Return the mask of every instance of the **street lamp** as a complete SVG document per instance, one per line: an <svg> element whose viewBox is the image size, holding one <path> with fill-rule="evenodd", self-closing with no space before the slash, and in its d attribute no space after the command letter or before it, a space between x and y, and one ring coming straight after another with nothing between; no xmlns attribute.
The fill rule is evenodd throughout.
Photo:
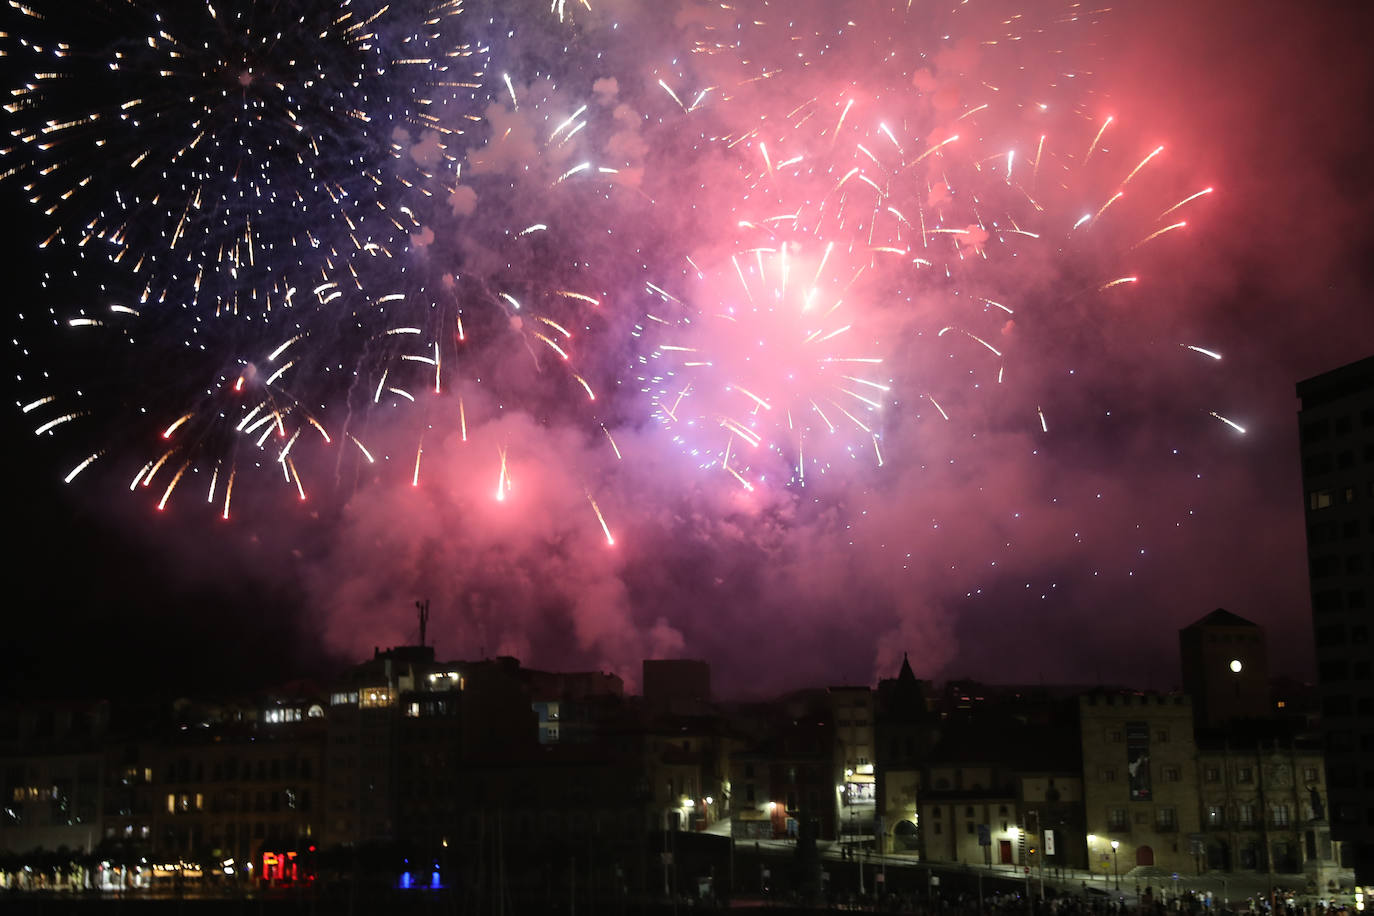
<svg viewBox="0 0 1374 916"><path fill-rule="evenodd" d="M1110 844L1112 849L1113 857L1113 868L1116 891L1120 890L1119 872L1118 867L1117 852L1119 845L1119 841L1113 839Z"/></svg>
<svg viewBox="0 0 1374 916"><path fill-rule="evenodd" d="M1097 838L1096 834L1087 834L1087 845L1088 855L1087 859L1088 871L1088 878L1090 881L1093 877L1093 871L1094 867L1093 863L1094 849Z"/></svg>

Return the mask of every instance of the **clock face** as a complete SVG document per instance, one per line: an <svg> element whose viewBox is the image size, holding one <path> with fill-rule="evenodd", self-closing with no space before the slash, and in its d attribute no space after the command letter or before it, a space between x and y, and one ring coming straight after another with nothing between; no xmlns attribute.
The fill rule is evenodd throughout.
<svg viewBox="0 0 1374 916"><path fill-rule="evenodd" d="M1230 670L1235 673L1239 673L1243 667L1242 662L1238 659L1234 659L1230 661L1229 666Z"/></svg>

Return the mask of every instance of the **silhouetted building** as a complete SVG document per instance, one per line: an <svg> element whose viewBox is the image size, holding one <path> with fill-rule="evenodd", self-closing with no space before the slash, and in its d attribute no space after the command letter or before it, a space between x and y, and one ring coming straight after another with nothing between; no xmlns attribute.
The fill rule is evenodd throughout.
<svg viewBox="0 0 1374 916"><path fill-rule="evenodd" d="M1264 631L1254 623L1224 609L1219 608L1178 632L1184 691L1191 697L1197 728L1215 728L1236 720L1261 718L1269 714L1269 678L1267 652Z"/></svg>
<svg viewBox="0 0 1374 916"><path fill-rule="evenodd" d="M880 680L875 700L875 789L878 845L880 851L914 852L920 847L918 799L922 766L935 739L935 720L929 710L929 684L916 678L906 653L896 678Z"/></svg>
<svg viewBox="0 0 1374 916"><path fill-rule="evenodd" d="M645 659L642 664L642 690L645 703L651 710L688 714L697 714L705 711L711 702L710 667L706 661L685 659Z"/></svg>
<svg viewBox="0 0 1374 916"><path fill-rule="evenodd" d="M1299 421L1310 582L1323 721L1332 837L1344 841L1359 883L1374 884L1374 645L1370 638L1371 603L1374 599L1374 441L1374 356L1300 382L1296 390L1301 402Z"/></svg>

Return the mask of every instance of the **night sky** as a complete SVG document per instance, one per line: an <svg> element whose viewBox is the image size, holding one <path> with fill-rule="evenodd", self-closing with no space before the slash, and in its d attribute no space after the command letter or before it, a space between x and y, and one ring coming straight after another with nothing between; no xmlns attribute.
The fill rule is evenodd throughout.
<svg viewBox="0 0 1374 916"><path fill-rule="evenodd" d="M513 654L534 668L615 670L634 688L643 657L704 657L721 695L759 695L806 684L875 683L909 654L919 677L1177 686L1177 629L1222 606L1267 628L1273 671L1308 678L1313 670L1294 383L1374 352L1369 109L1374 72L1365 44L1374 17L1362 3L1128 3L1106 12L993 3L894 11L881 2L712 5L595 0L567 26L534 2L519 21L496 24L469 7L455 27L490 50L482 85L443 109L445 157L399 103L369 100L400 163L430 175L432 195L395 192L416 215L367 295L399 288L417 305L388 306L445 348L443 393L375 341L352 337L322 306L307 314L293 390L335 434L327 447L309 430L291 453L307 499L253 436L215 432L237 375L270 389L262 356L288 337L275 322L168 305L185 287L141 313L131 339L92 344L66 321L134 298L142 279L65 239L37 254L38 241L110 208L98 199L48 224L11 177L2 183L10 226L12 568L6 681L12 691L82 693L251 686L311 673L417 638L413 602L432 601L431 639L443 657ZM825 356L874 358L839 385L881 405L834 393L835 363L813 358L778 312L782 248L826 304ZM149 488L128 484L160 451L158 433L185 411L202 434L180 490L157 510L171 467ZM89 415L39 436L22 406L56 390L80 392ZM240 462L229 521L204 496L216 460ZM206 283L246 288L273 281L268 257ZM348 236L335 218L310 230L331 245ZM586 129L547 139L583 103ZM95 448L105 453L68 486L61 479ZM759 447L716 421L724 415L761 436ZM752 389L770 408L742 411L738 388ZM618 171L564 176L585 158ZM850 168L892 183L879 199ZM163 243L151 232L129 244L155 253ZM370 465L339 429L368 444Z"/></svg>

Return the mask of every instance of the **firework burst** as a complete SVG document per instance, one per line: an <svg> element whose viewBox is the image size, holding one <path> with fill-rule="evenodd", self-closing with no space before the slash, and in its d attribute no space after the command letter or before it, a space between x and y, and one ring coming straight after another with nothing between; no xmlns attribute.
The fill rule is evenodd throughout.
<svg viewBox="0 0 1374 916"><path fill-rule="evenodd" d="M11 146L4 150L8 180L19 183L46 223L41 244L107 258L138 277L140 306L188 307L200 314L264 314L283 302L284 291L307 284L326 256L399 251L420 226L419 203L444 165L444 145L463 124L455 112L475 81L470 49L455 36L459 0L299 3L252 0L178 3L90 0L74 10L71 4L11 4L15 27L6 31L5 54L34 72L9 94Z"/></svg>
<svg viewBox="0 0 1374 916"><path fill-rule="evenodd" d="M785 481L804 485L808 474L823 474L840 454L882 463L881 415L889 389L875 335L855 328L853 321L866 310L847 301L867 293L860 282L865 266L853 267L847 254L813 241L808 245L784 242L771 249L757 248L734 255L717 271L690 271L681 297L651 283L649 290L664 308L647 318L640 331L651 344L638 385L651 396L653 417L705 468L721 469L749 490L780 467Z"/></svg>

